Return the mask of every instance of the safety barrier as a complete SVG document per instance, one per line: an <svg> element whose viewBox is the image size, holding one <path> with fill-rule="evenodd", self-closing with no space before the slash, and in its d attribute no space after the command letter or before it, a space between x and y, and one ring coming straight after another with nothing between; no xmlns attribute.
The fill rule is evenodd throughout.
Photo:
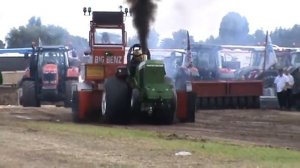
<svg viewBox="0 0 300 168"><path fill-rule="evenodd" d="M202 109L216 109L237 108L260 108L260 101L259 97L263 95L263 82L259 80L236 81L232 80L233 81L198 81L192 82L192 89L197 95L197 108Z"/></svg>

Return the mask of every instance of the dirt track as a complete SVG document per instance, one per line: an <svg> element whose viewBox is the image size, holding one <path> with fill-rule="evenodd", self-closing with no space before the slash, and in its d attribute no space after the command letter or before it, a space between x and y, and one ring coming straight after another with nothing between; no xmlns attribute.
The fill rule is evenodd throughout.
<svg viewBox="0 0 300 168"><path fill-rule="evenodd" d="M252 143L261 145L291 148L293 149L300 150L300 112L294 112L271 110L203 110L196 113L196 123L179 123L169 126L139 125L119 126L116 127L125 127L131 129L137 129L148 130L167 133L172 137L177 138L217 139L220 140ZM0 107L0 116L1 122L9 122L13 119L45 121L50 121L62 123L65 122L71 122L71 118L70 109L52 107L34 108L26 108L16 107L6 108Z"/></svg>
<svg viewBox="0 0 300 168"><path fill-rule="evenodd" d="M168 132L173 132L179 135L184 135L197 138L201 137L204 139L219 139L229 141L244 141L259 145L282 147L290 148L300 150L300 112L287 112L271 110L228 110L210 111L204 110L198 112L196 116L196 122L189 124L180 124L172 126L160 128L154 127L158 130L164 130ZM154 128L145 127L149 130Z"/></svg>
<svg viewBox="0 0 300 168"><path fill-rule="evenodd" d="M92 130L96 134L102 125L93 123L89 124L79 124L73 125L71 122L71 114L70 109L53 107L31 108L26 108L11 106L0 106L0 167L21 167L25 168L38 167L68 167L72 168L77 167L136 167L140 168L149 167L154 168L195 167L257 167L256 163L238 160L233 160L215 157L211 158L196 152L190 151L194 154L188 157L178 157L173 154L180 150L184 150L181 146L177 146L173 149L162 148L156 141L146 140L142 138L131 139L125 135L121 137L115 138L103 136L89 136L83 132ZM119 127L129 129L138 129L155 131L163 134L161 138L172 139L196 139L202 141L216 140L221 141L226 141L232 144L250 144L281 147L300 150L300 113L296 112L263 111L257 110L234 110L204 111L197 111L195 123L179 123L169 126L143 125L139 124L123 126L109 125L104 125L107 127ZM66 128L73 128L69 131L59 129L63 126ZM80 134L76 130L81 130Z"/></svg>

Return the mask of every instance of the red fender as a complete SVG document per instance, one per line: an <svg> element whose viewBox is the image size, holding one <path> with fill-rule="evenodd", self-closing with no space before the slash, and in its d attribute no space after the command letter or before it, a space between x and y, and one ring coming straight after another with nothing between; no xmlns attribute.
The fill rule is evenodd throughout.
<svg viewBox="0 0 300 168"><path fill-rule="evenodd" d="M77 67L69 67L67 71L67 77L70 78L77 78L79 75L79 68Z"/></svg>

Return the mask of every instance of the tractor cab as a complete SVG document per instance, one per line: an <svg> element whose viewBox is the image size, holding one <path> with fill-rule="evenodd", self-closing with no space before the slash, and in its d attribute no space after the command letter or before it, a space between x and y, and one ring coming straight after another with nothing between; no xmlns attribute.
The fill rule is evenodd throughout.
<svg viewBox="0 0 300 168"><path fill-rule="evenodd" d="M290 62L293 66L295 68L299 68L300 66L300 52L298 51L292 51L290 54L290 58L291 62Z"/></svg>
<svg viewBox="0 0 300 168"><path fill-rule="evenodd" d="M115 75L116 71L119 66L124 66L124 60L126 41L126 34L124 22L124 13L120 11L113 12L95 11L92 14L92 20L90 21L89 42L90 50L84 53L90 56L92 60L88 63L83 65L84 67L80 68L83 70L81 75L84 81L92 81L97 83L101 83L108 77Z"/></svg>
<svg viewBox="0 0 300 168"><path fill-rule="evenodd" d="M39 79L43 77L42 75L46 73L52 73L52 71L57 71L57 72L59 76L63 76L66 74L69 67L68 54L68 49L63 46L40 46L35 49L33 53L34 56L31 57L31 59L36 59L36 61L32 62L31 60L31 64L30 68L34 71L30 73L38 73L36 74ZM47 68L51 66L52 67L56 66L55 70L50 70ZM35 71L33 67L37 67Z"/></svg>
<svg viewBox="0 0 300 168"><path fill-rule="evenodd" d="M35 46L33 43L32 49L32 53L30 57L30 61L29 66L26 71L20 83L21 94L19 98L20 102L23 106L40 106L42 102L46 102L59 103L60 101L64 101L64 107L70 107L71 95L71 90L70 90L72 83L77 83L79 71L78 67L74 67L69 65L69 49L64 46Z"/></svg>
<svg viewBox="0 0 300 168"><path fill-rule="evenodd" d="M191 50L193 58L193 62L194 66L198 69L199 75L200 76L199 79L202 80L216 80L220 78L220 70L219 72L220 66L220 62L218 50L219 52L220 48L219 46L209 45L205 45L201 44L199 45L193 45L191 46Z"/></svg>

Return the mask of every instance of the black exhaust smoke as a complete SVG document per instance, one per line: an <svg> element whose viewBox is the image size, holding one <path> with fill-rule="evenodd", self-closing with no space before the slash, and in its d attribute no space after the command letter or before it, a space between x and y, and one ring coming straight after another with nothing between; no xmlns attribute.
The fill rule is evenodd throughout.
<svg viewBox="0 0 300 168"><path fill-rule="evenodd" d="M143 52L147 52L148 47L147 40L150 28L150 23L155 20L154 16L157 6L153 1L154 0L127 0L127 1L130 5L130 9L133 16L133 19L134 25L137 30L139 38Z"/></svg>

